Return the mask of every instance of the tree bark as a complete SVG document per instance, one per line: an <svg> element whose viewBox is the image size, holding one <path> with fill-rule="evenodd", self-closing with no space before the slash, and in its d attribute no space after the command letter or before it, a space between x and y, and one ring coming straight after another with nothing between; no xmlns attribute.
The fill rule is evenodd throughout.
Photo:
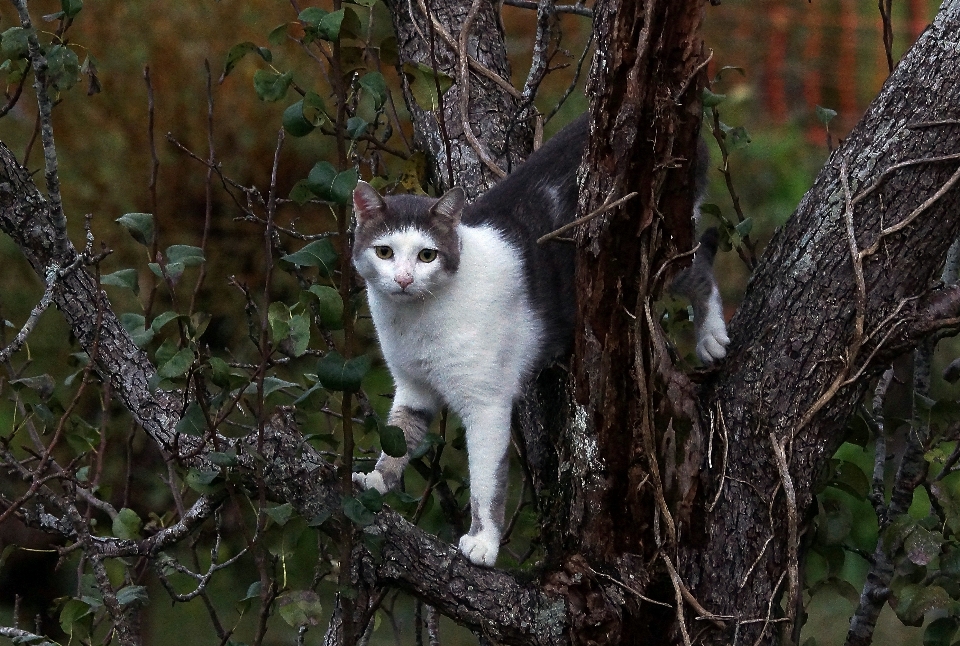
<svg viewBox="0 0 960 646"><path fill-rule="evenodd" d="M472 3L443 0L387 0L397 36L401 75L406 102L413 120L415 144L427 154L432 182L442 191L455 185L463 188L469 200L475 199L501 177L497 170L507 172L525 159L530 151L533 131L528 121L520 119L520 93L510 85L511 70L506 54L498 3L488 0L476 0ZM433 109L419 105L411 89L410 78L403 73L404 66L419 64L439 71L457 81ZM472 59L469 63L462 60L464 54Z"/></svg>

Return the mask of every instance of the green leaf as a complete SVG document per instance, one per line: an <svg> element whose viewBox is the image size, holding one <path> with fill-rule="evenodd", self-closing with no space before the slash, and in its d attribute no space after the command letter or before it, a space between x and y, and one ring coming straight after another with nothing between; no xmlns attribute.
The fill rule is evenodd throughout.
<svg viewBox="0 0 960 646"><path fill-rule="evenodd" d="M344 8L336 11L328 13L320 19L316 25L318 35L323 39L329 41L334 41L338 39L342 22L344 18Z"/></svg>
<svg viewBox="0 0 960 646"><path fill-rule="evenodd" d="M700 205L700 209L701 213L709 214L715 217L719 220L722 219L722 213L718 205L711 203L705 203Z"/></svg>
<svg viewBox="0 0 960 646"><path fill-rule="evenodd" d="M363 491L358 494L357 499L371 512L376 513L382 510L384 504L382 496L376 489L371 488Z"/></svg>
<svg viewBox="0 0 960 646"><path fill-rule="evenodd" d="M76 53L68 47L60 44L53 46L47 53L48 74L47 79L48 83L58 91L64 91L75 85L80 75L80 62Z"/></svg>
<svg viewBox="0 0 960 646"><path fill-rule="evenodd" d="M390 425L384 425L379 431L381 447L384 453L392 457L399 458L404 456L407 452L406 440L402 429L396 426Z"/></svg>
<svg viewBox="0 0 960 646"><path fill-rule="evenodd" d="M146 605L149 600L146 587L142 586L127 586L117 591L116 597L121 606L134 604L139 605Z"/></svg>
<svg viewBox="0 0 960 646"><path fill-rule="evenodd" d="M71 423L67 431L66 438L68 444L77 454L81 454L96 450L99 444L100 436L100 431L78 416L74 416L70 418Z"/></svg>
<svg viewBox="0 0 960 646"><path fill-rule="evenodd" d="M753 222L752 218L745 218L743 221L738 223L735 227L736 232L742 237L748 236L752 230Z"/></svg>
<svg viewBox="0 0 960 646"><path fill-rule="evenodd" d="M444 93L452 86L453 78L426 65L419 63L405 62L402 69L409 82L411 91L416 101L421 108L428 110L434 110L438 108L439 98L437 91L438 83L440 93Z"/></svg>
<svg viewBox="0 0 960 646"><path fill-rule="evenodd" d="M278 390L286 388L300 388L299 384L287 381L274 377L264 377L263 384L264 397L268 396ZM255 382L246 387L244 394L255 394L257 391L257 385Z"/></svg>
<svg viewBox="0 0 960 646"><path fill-rule="evenodd" d="M330 275L336 267L336 262L338 257L337 253L329 239L321 239L309 243L296 252L282 257L281 259L292 264L300 266L313 266L321 268L324 275Z"/></svg>
<svg viewBox="0 0 960 646"><path fill-rule="evenodd" d="M106 285L122 287L129 289L135 294L139 294L139 286L138 273L136 269L122 269L110 274L102 275L100 281L102 285Z"/></svg>
<svg viewBox="0 0 960 646"><path fill-rule="evenodd" d="M325 329L330 330L335 330L342 329L343 325L343 313L344 305L341 297L338 291L330 286L313 284L307 291L316 297L318 301L320 325Z"/></svg>
<svg viewBox="0 0 960 646"><path fill-rule="evenodd" d="M69 635L73 635L81 620L89 616L94 612L90 605L79 599L74 598L67 601L61 609L59 617L59 621L62 631ZM83 629L83 634L88 633L85 625Z"/></svg>
<svg viewBox="0 0 960 646"><path fill-rule="evenodd" d="M132 313L125 313L120 315L120 322L122 326L131 336L135 344L139 347L143 347L153 339L154 333L152 329L144 327L145 321L145 316Z"/></svg>
<svg viewBox="0 0 960 646"><path fill-rule="evenodd" d="M314 193L310 190L307 180L304 179L297 182L290 191L288 198L296 203L300 206L302 206L315 197Z"/></svg>
<svg viewBox="0 0 960 646"><path fill-rule="evenodd" d="M338 173L332 184L331 191L331 196L333 201L339 204L347 204L351 202L352 194L358 183L359 179L359 174L356 168L352 168Z"/></svg>
<svg viewBox="0 0 960 646"><path fill-rule="evenodd" d="M956 617L942 617L933 621L926 627L923 637L923 646L950 646L952 640L960 624L960 620Z"/></svg>
<svg viewBox="0 0 960 646"><path fill-rule="evenodd" d="M16 392L25 388L34 391L39 395L41 399L46 400L53 394L56 384L51 376L47 374L16 379L9 382Z"/></svg>
<svg viewBox="0 0 960 646"><path fill-rule="evenodd" d="M307 186L316 196L323 200L332 201L331 192L332 185L337 176L337 170L333 165L325 161L321 161L314 165L307 178Z"/></svg>
<svg viewBox="0 0 960 646"><path fill-rule="evenodd" d="M280 46L287 40L288 30L288 23L283 23L271 30L267 38L269 44L276 47Z"/></svg>
<svg viewBox="0 0 960 646"><path fill-rule="evenodd" d="M379 111L384 105L388 97L388 92L385 80L381 73L373 71L366 74L358 80L360 86L372 99L374 103L375 109Z"/></svg>
<svg viewBox="0 0 960 646"><path fill-rule="evenodd" d="M317 594L309 589L286 593L277 598L279 613L287 624L295 628L302 626L315 626L319 625L323 616L321 603Z"/></svg>
<svg viewBox="0 0 960 646"><path fill-rule="evenodd" d="M329 12L317 7L309 7L300 12L298 18L301 22L306 24L306 26L316 28L320 22Z"/></svg>
<svg viewBox="0 0 960 646"><path fill-rule="evenodd" d="M931 610L949 607L951 603L950 597L942 587L938 586L925 587L917 584L909 584L902 588L898 596L895 608L897 615L906 626L921 626L925 613Z"/></svg>
<svg viewBox="0 0 960 646"><path fill-rule="evenodd" d="M871 487L871 483L860 467L855 463L844 460L838 460L836 469L833 476L828 484L836 487L850 494L858 499L865 499Z"/></svg>
<svg viewBox="0 0 960 646"><path fill-rule="evenodd" d="M61 0L61 5L62 11L67 18L73 18L83 9L83 0Z"/></svg>
<svg viewBox="0 0 960 646"><path fill-rule="evenodd" d="M831 499L822 500L823 510L818 517L818 538L824 545L839 545L850 533L853 521L850 509L839 501Z"/></svg>
<svg viewBox="0 0 960 646"><path fill-rule="evenodd" d="M28 32L22 27L16 26L5 30L0 36L0 51L4 57L13 59L24 58L28 57Z"/></svg>
<svg viewBox="0 0 960 646"><path fill-rule="evenodd" d="M237 602L236 606L239 614L243 615L250 606L253 601L260 599L261 588L261 584L258 580L249 585L244 598Z"/></svg>
<svg viewBox="0 0 960 646"><path fill-rule="evenodd" d="M744 126L736 126L725 131L726 138L731 148L735 150L745 147L752 141Z"/></svg>
<svg viewBox="0 0 960 646"><path fill-rule="evenodd" d="M223 360L213 356L209 361L212 373L210 378L214 384L222 388L230 388L233 386L231 377L233 376L230 366Z"/></svg>
<svg viewBox="0 0 960 646"><path fill-rule="evenodd" d="M202 264L205 260L203 250L199 247L187 245L172 245L166 249L166 257L169 263L178 263L187 266L196 266Z"/></svg>
<svg viewBox="0 0 960 646"><path fill-rule="evenodd" d="M293 508L291 503L286 503L284 504L275 506L264 509L264 512L280 526L284 526L291 517L293 513Z"/></svg>
<svg viewBox="0 0 960 646"><path fill-rule="evenodd" d="M907 536L904 546L908 559L916 565L928 565L940 552L942 537L939 533L932 532L918 526Z"/></svg>
<svg viewBox="0 0 960 646"><path fill-rule="evenodd" d="M122 508L112 522L112 532L115 538L130 540L138 540L141 536L142 522L138 515L132 510L128 508Z"/></svg>
<svg viewBox="0 0 960 646"><path fill-rule="evenodd" d="M173 311L165 311L154 318L149 328L155 332L159 332L166 324L173 320L177 319L179 315Z"/></svg>
<svg viewBox="0 0 960 646"><path fill-rule="evenodd" d="M143 245L148 246L153 243L154 233L154 222L153 215L149 213L128 213L115 220L126 229L136 241Z"/></svg>
<svg viewBox="0 0 960 646"><path fill-rule="evenodd" d="M369 125L367 121L361 117L357 116L348 119L346 126L346 133L350 139L355 140L359 138L365 134Z"/></svg>
<svg viewBox="0 0 960 646"><path fill-rule="evenodd" d="M294 136L304 136L320 125L328 118L323 100L316 92L308 91L304 97L286 109L283 116L283 126Z"/></svg>
<svg viewBox="0 0 960 646"><path fill-rule="evenodd" d="M432 448L442 446L446 443L440 435L433 433L427 433L418 445L410 454L411 460L415 460L425 455Z"/></svg>
<svg viewBox="0 0 960 646"><path fill-rule="evenodd" d="M268 311L268 320L271 337L273 342L278 344L289 336L289 329L290 312L288 307L282 302L276 301L270 304Z"/></svg>
<svg viewBox="0 0 960 646"><path fill-rule="evenodd" d="M285 109L282 118L282 123L284 130L292 136L297 137L305 136L311 133L316 127L304 117L303 110L303 101L302 99L291 105Z"/></svg>
<svg viewBox="0 0 960 646"><path fill-rule="evenodd" d="M346 517L360 527L364 527L370 524L375 520L374 513L365 507L361 501L353 497L344 497L342 503L343 511Z"/></svg>
<svg viewBox="0 0 960 646"><path fill-rule="evenodd" d="M830 121L838 115L837 111L817 105L815 111L816 109L816 114L819 121L826 126L828 126Z"/></svg>
<svg viewBox="0 0 960 646"><path fill-rule="evenodd" d="M283 346L290 356L297 357L304 355L309 346L310 336L310 320L306 313L301 313L292 316L289 322L289 335L287 339L289 343Z"/></svg>
<svg viewBox="0 0 960 646"><path fill-rule="evenodd" d="M280 74L275 73L264 70L257 70L254 75L254 88L259 98L266 102L275 102L284 98L293 80L292 72L288 72Z"/></svg>
<svg viewBox="0 0 960 646"><path fill-rule="evenodd" d="M234 450L232 448L227 452L210 452L208 456L211 462L219 467L226 468L232 467L238 464L237 456Z"/></svg>
<svg viewBox="0 0 960 646"><path fill-rule="evenodd" d="M255 53L259 55L267 62L272 61L272 54L269 49L259 47L251 42L247 41L234 45L228 52L225 64L224 69L219 80L222 83L225 78L245 56L251 53Z"/></svg>
<svg viewBox="0 0 960 646"><path fill-rule="evenodd" d="M214 481L220 476L220 471L201 471L192 467L184 478L184 482L192 489L202 494L208 494L216 492L220 487L213 485Z"/></svg>
<svg viewBox="0 0 960 646"><path fill-rule="evenodd" d="M163 379L173 379L181 376L187 373L195 358L192 349L185 348L179 351L159 368L157 372Z"/></svg>
<svg viewBox="0 0 960 646"><path fill-rule="evenodd" d="M360 389L362 379L370 369L370 359L366 355L346 360L336 351L331 351L318 361L316 372L319 381L327 390L356 392Z"/></svg>
<svg viewBox="0 0 960 646"><path fill-rule="evenodd" d="M714 107L719 105L725 101L727 97L723 94L716 94L712 92L707 88L703 88L702 93L702 103L704 108Z"/></svg>
<svg viewBox="0 0 960 646"><path fill-rule="evenodd" d="M188 436L201 437L207 432L207 423L201 407L196 401L191 401L180 420L176 423L175 432Z"/></svg>

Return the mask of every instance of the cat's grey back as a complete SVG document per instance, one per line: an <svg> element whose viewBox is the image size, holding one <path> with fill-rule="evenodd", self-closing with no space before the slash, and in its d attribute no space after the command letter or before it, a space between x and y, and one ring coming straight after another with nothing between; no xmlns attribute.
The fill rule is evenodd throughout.
<svg viewBox="0 0 960 646"><path fill-rule="evenodd" d="M537 363L541 364L567 351L573 336L575 314L574 279L574 246L560 242L536 243L540 237L573 220L576 216L578 195L577 174L585 150L588 134L587 115L582 115L558 133L539 149L523 164L464 210L462 223L467 226L486 226L497 230L521 257L530 306L541 321L543 338Z"/></svg>

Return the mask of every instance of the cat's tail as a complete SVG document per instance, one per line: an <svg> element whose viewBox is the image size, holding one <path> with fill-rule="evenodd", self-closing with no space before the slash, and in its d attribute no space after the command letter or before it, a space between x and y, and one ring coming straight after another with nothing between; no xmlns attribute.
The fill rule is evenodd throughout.
<svg viewBox="0 0 960 646"><path fill-rule="evenodd" d="M694 324L697 341L697 356L706 364L723 358L726 354L726 348L729 343L723 313L722 303L713 270L713 263L718 249L719 233L715 227L710 227L701 235L699 247L690 266L682 271L671 284L669 292L688 298L693 308L694 314Z"/></svg>

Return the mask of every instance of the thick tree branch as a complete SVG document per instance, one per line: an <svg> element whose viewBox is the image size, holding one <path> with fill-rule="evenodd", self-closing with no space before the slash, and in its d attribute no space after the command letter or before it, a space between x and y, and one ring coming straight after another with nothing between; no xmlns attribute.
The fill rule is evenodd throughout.
<svg viewBox="0 0 960 646"><path fill-rule="evenodd" d="M680 570L704 606L719 614L740 616L738 639L744 643L773 641L775 631L746 621L764 616L771 601L784 593L778 582L790 565L791 536L783 496L776 496L783 479L768 434L788 439L787 458L801 523L812 503L817 472L842 441L847 420L873 378L900 354L937 329L957 325L959 294L954 288L935 288L945 255L960 226L955 214L960 207L956 155L960 149L960 129L945 123L956 118L960 97L957 75L960 53L951 45L960 26L960 0L947 0L936 20L901 61L859 124L834 153L790 220L772 239L752 279L741 307L731 323L732 346L719 374L704 388L710 407L721 410L731 433L725 478L714 470L703 470L704 543L683 546ZM750 577L742 595L730 596L726 590L728 572L739 578L749 570ZM758 556L759 545L744 538L759 531L772 532L774 537ZM716 632L705 643L728 643L733 632ZM945 122L936 127L916 129L914 123ZM717 506L706 506L717 495Z"/></svg>

